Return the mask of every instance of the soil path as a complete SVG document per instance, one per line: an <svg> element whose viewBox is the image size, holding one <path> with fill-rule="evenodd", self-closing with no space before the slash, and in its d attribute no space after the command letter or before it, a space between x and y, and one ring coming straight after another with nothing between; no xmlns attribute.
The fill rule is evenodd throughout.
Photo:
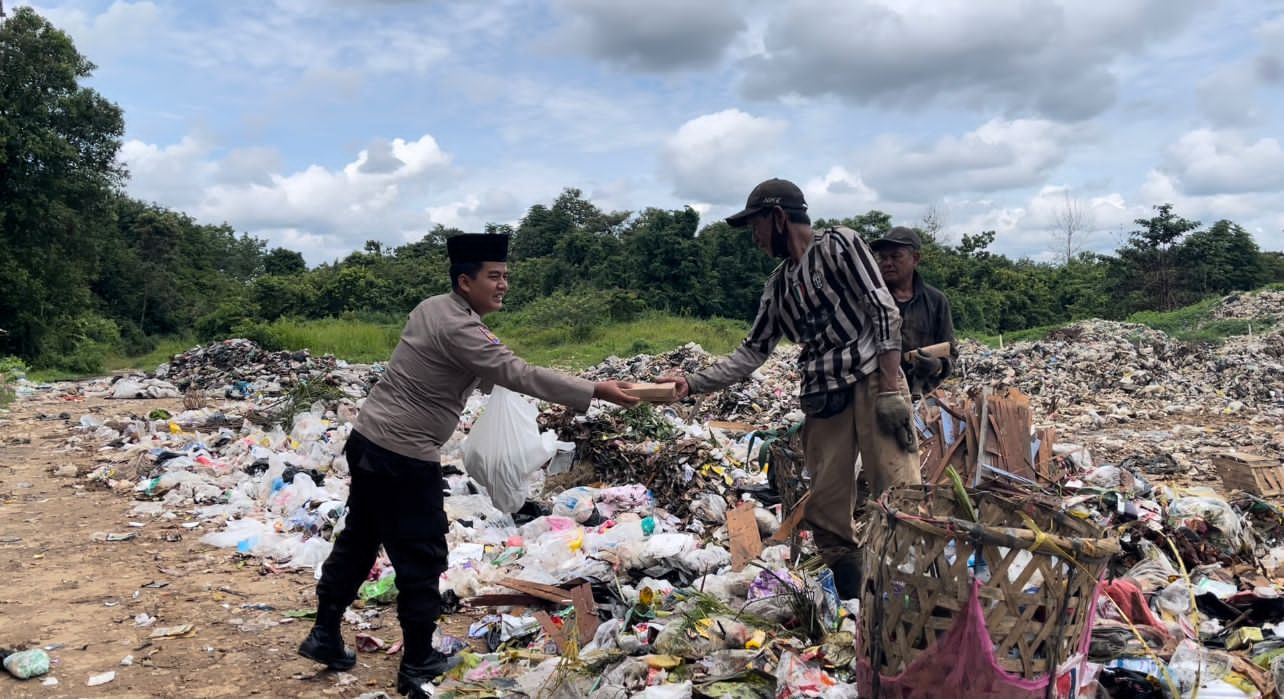
<svg viewBox="0 0 1284 699"><path fill-rule="evenodd" d="M0 588L0 648L47 647L55 665L46 677L20 681L0 670L0 697L182 697L190 699L221 697L355 697L368 692L386 691L391 696L399 656L363 653L351 673L326 672L294 653L311 622L284 617L284 611L316 607L312 571L276 572L227 551L206 546L198 540L216 525L130 515L134 502L129 495L93 488L83 479L70 476L70 466L81 476L101 464L92 445L68 450L65 442L84 413L145 415L154 408L182 411L180 400L125 401L100 399L70 400L48 395L13 403L9 414L0 413L0 565L5 583ZM370 633L391 643L401 636L391 609L373 618ZM158 629L191 623L190 636L150 638ZM114 670L115 679L99 686L88 686L89 677ZM95 533L134 534L126 541L96 541ZM445 627L457 631L470 620L458 617ZM144 614L156 621L141 627L135 619ZM347 642L353 644L354 628L345 624ZM52 676L57 686L41 684Z"/></svg>

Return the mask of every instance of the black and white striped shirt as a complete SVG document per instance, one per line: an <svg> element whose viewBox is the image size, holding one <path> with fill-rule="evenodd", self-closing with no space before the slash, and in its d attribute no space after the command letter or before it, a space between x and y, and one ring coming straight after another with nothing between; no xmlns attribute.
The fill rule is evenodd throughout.
<svg viewBox="0 0 1284 699"><path fill-rule="evenodd" d="M797 264L788 259L777 267L767 280L751 332L738 349L709 368L686 377L692 393L720 390L745 378L762 365L783 336L800 345L801 394L840 389L853 384L877 369L877 356L883 352L901 350L900 317L895 301L885 285L870 247L853 230L839 226L818 233Z"/></svg>

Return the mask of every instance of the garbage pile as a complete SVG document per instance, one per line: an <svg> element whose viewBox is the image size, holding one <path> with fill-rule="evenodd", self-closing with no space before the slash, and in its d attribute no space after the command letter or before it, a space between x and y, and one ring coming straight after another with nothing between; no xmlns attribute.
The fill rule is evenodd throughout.
<svg viewBox="0 0 1284 699"><path fill-rule="evenodd" d="M380 366L351 365L330 355L314 357L307 350L274 352L265 350L252 341L244 339L230 339L190 349L158 367L154 374L155 378L169 381L183 392L193 387L202 391L216 390L226 398L241 399L256 395L279 395L300 384L319 383L339 387L352 397L359 397L365 394L381 370Z"/></svg>
<svg viewBox="0 0 1284 699"><path fill-rule="evenodd" d="M544 406L536 429L576 445L572 459L559 446L547 467L534 469L524 492L535 506L519 508L489 493L467 458L469 432L485 415L487 398L472 396L457 431L442 449L451 557L440 586L450 609L484 610L463 639L439 635L437 647L462 659L438 689L440 696L856 697L860 603L838 601L830 574L813 558L805 534L799 557L777 539L786 518L763 464L763 444L797 421L795 350L780 350L751 379L728 391L669 406L590 410L584 415ZM1217 350L1189 346L1142 326L1087 320L1039 341L993 350L965 342L951 393L1010 384L1030 396L1037 421L1054 423L1067 465L1058 482L1023 486L1020 495L1107 530L1122 543L1098 594L1083 657L1063 658L1074 670L1068 696L1165 697L1270 697L1284 676L1284 518L1277 495L1195 485L1192 479L1220 479L1215 453L1250 446L1264 458L1284 453L1280 331L1233 340ZM347 465L341 453L360 402L379 369L262 350L244 341L228 341L179 355L155 377L239 399L221 406L147 415L87 416L66 447L95 453L101 465L82 477L139 500L130 517L188 518L205 543L261 560L266 571L310 570L316 575L346 517ZM586 378L648 380L674 369L694 370L715 359L693 344L663 355L611 359L583 373ZM366 604L344 617L359 628L396 600L396 570L381 557L358 595ZM1003 559L1015 593L1043 584L1026 562L1001 546L985 554ZM985 558L939 551L946 565L984 582L991 578ZM342 388L325 396L291 391L303 382ZM387 649L388 641L365 635L362 648ZM1278 476L1266 460L1251 478ZM295 395L286 416L278 409L281 395Z"/></svg>
<svg viewBox="0 0 1284 699"><path fill-rule="evenodd" d="M1214 317L1220 319L1237 319L1261 321L1267 324L1284 321L1284 290L1267 289L1252 293L1234 294L1224 297L1212 311Z"/></svg>

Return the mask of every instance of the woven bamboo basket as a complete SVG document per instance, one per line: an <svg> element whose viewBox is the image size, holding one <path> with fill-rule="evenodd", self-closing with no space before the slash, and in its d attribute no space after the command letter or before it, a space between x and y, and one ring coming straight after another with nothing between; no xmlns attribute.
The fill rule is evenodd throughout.
<svg viewBox="0 0 1284 699"><path fill-rule="evenodd" d="M1097 584L1110 557L1119 551L1118 539L1106 537L1100 528L1028 498L1023 499L981 491L969 492L978 517L974 523L949 487L920 486L893 488L865 511L867 538L863 553L866 576L861 598L862 620L857 650L885 677L898 675L923 652L934 652L933 660L949 661L933 643L950 629L970 598L974 570L983 583L978 593L997 664L1008 673L1030 680L1047 675L1076 653L1086 633Z"/></svg>

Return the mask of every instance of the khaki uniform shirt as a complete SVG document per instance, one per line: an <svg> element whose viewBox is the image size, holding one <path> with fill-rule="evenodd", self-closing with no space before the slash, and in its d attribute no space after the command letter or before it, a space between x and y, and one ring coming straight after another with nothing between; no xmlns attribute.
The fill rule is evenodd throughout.
<svg viewBox="0 0 1284 699"><path fill-rule="evenodd" d="M439 449L455 431L468 396L480 385L487 392L495 384L584 412L593 398L593 382L529 364L516 356L487 328L461 295L450 292L423 300L411 313L382 378L374 385L356 420L355 429L379 446L412 459L439 462Z"/></svg>

